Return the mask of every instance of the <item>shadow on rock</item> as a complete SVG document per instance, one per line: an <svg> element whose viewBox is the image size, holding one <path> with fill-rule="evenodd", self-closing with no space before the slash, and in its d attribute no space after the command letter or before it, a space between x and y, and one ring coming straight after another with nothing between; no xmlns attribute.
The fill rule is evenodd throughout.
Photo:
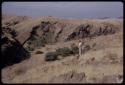
<svg viewBox="0 0 125 85"><path fill-rule="evenodd" d="M20 63L19 62L30 57L30 55L27 50L25 50L21 44L15 39L13 38L11 39L7 37L3 37L1 40L2 50L1 48L2 58L2 68L7 66L12 65L16 63Z"/></svg>

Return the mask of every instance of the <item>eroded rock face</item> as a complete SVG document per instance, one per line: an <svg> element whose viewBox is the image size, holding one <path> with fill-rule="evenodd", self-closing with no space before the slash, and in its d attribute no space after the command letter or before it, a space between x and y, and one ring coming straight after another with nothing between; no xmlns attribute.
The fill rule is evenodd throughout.
<svg viewBox="0 0 125 85"><path fill-rule="evenodd" d="M51 42L55 42L66 41L75 39L79 39L81 38L83 39L87 37L93 37L97 36L113 34L116 33L117 30L122 28L123 27L121 21L115 20L97 20L83 20L83 22L71 21L72 20L55 19L51 17L47 18L32 19L32 18L24 16L10 16L2 15L2 25L8 26L14 28L17 34L16 38L20 43L26 45L24 44L30 41L34 38L37 40L41 39L42 41Z"/></svg>
<svg viewBox="0 0 125 85"><path fill-rule="evenodd" d="M20 43L21 42L19 42L14 38L15 34L14 32L16 31L9 29L11 28L5 28L7 27L3 28L2 33L1 42L1 46L2 60L2 68L6 66L11 65L15 63L17 63L24 59L25 59L29 56L28 53L23 47Z"/></svg>
<svg viewBox="0 0 125 85"><path fill-rule="evenodd" d="M56 28L54 26L55 23L45 22L40 22L42 23L38 25L33 27L31 32L30 33L29 38L26 40L25 41L23 44L28 46L24 46L27 48L27 47L30 48L34 48L41 47L48 43L52 43L55 42L54 35L54 31Z"/></svg>
<svg viewBox="0 0 125 85"><path fill-rule="evenodd" d="M83 39L87 37L93 37L105 35L108 35L116 33L117 30L118 32L118 28L112 24L110 23L97 23L96 25L94 24L88 24L90 23L86 24L86 23L76 26L78 25L75 26L71 25L64 25L61 23L55 21L51 22L53 21L41 21L41 23L36 25L37 26L33 26L29 36L26 41L22 44L29 46L28 47L32 46L33 47L40 47L45 46L42 44L53 43L61 41L67 41L77 39Z"/></svg>
<svg viewBox="0 0 125 85"><path fill-rule="evenodd" d="M84 24L79 26L68 36L66 40L79 39L81 38L92 37L104 35L114 34L114 33L119 29L114 26L114 25L107 23L106 24L104 23L101 25L96 26L89 24Z"/></svg>
<svg viewBox="0 0 125 85"><path fill-rule="evenodd" d="M69 23L66 19L65 21L61 20L50 20L50 17L47 21L46 19L42 20L42 18L35 21L35 19L32 19L27 21L28 17L22 16L24 17L14 16L10 17L4 16L2 18L2 30L3 34L2 35L6 36L3 38L2 39L6 41L6 38L12 45L15 44L11 42L11 40L12 38L14 42L21 43L22 46L23 44L23 47L29 50L32 50L38 48L36 47L40 47L44 46L49 43L53 43L63 41L63 42L66 41L77 39L83 39L87 37L94 37L99 36L112 34L116 33L119 28L122 27L119 23L121 22L115 22L119 25L112 24L112 22L100 21L97 24L95 20L94 22L90 20L88 21L90 22L77 24L73 23ZM85 22L87 21L82 20ZM65 22L66 20L66 24ZM23 22L25 23L22 23ZM18 41L20 42L17 42Z"/></svg>
<svg viewBox="0 0 125 85"><path fill-rule="evenodd" d="M45 18L33 19L29 17L23 16L12 16L2 15L2 27L5 26L9 26L7 27L12 28L16 31L15 34L16 33L15 37L20 43L24 45L24 47L28 47L30 48L35 46L35 47L39 46L37 47L45 46L42 44L50 43L61 42L77 39L83 39L87 37L94 37L99 36L112 34L116 33L118 29L122 28L122 22L117 20L82 20L82 23L81 21L73 20L75 21L59 19L55 19L52 17ZM14 32L12 33L14 36ZM40 42L42 43L39 43Z"/></svg>

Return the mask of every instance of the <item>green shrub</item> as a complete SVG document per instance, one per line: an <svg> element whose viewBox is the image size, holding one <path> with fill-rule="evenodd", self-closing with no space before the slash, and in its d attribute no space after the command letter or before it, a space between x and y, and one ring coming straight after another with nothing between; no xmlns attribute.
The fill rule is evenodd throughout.
<svg viewBox="0 0 125 85"><path fill-rule="evenodd" d="M47 53L46 53L45 57L45 61L52 61L57 60L57 58L58 54L55 52L49 52Z"/></svg>
<svg viewBox="0 0 125 85"><path fill-rule="evenodd" d="M65 48L60 48L56 49L57 54L60 55L65 56L63 57L71 55L73 53L72 50L67 47L63 47Z"/></svg>
<svg viewBox="0 0 125 85"><path fill-rule="evenodd" d="M26 49L29 51L32 51L37 48L44 47L45 47L46 41L43 37L32 36L27 42L28 45Z"/></svg>
<svg viewBox="0 0 125 85"><path fill-rule="evenodd" d="M78 54L79 52L79 50L78 45L77 47L74 43L72 44L71 45L71 49L73 53L74 54Z"/></svg>
<svg viewBox="0 0 125 85"><path fill-rule="evenodd" d="M38 47L45 46L45 44L44 40L43 40L39 38L39 39L34 40L33 43L35 47Z"/></svg>

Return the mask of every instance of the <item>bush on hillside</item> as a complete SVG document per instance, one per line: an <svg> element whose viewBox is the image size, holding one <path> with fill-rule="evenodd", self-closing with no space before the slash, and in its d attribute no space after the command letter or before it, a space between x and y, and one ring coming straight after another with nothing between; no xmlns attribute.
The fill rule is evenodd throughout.
<svg viewBox="0 0 125 85"><path fill-rule="evenodd" d="M47 53L46 53L45 57L45 61L52 61L57 60L57 58L58 54L55 52L49 52Z"/></svg>
<svg viewBox="0 0 125 85"><path fill-rule="evenodd" d="M72 45L71 43L71 49L73 53L74 54L78 54L79 52L79 50L78 46L73 43Z"/></svg>
<svg viewBox="0 0 125 85"><path fill-rule="evenodd" d="M61 55L65 57L65 56L69 56L69 55L73 54L72 50L67 47L62 47L64 48L60 48L56 49L56 53L57 51L58 55Z"/></svg>

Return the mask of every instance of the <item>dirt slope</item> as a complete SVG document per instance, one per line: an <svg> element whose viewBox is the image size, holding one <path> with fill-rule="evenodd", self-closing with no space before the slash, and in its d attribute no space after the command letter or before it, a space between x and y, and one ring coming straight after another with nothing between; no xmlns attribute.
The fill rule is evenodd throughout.
<svg viewBox="0 0 125 85"><path fill-rule="evenodd" d="M78 43L78 40L65 43L58 43L54 45L49 45L43 48L37 49L36 51L39 50L43 51L44 53L44 54L35 54L35 51L33 53L30 59L24 61L18 64L16 64L10 67L8 67L2 70L2 81L5 83L49 83L117 83L122 81L123 77L123 44L119 42L122 42L122 36L119 34L118 34L114 36L114 37L110 35L106 36L103 36L103 39L107 40L105 41L109 40L108 44L102 42L102 37L91 40L93 42L98 42L96 46L92 49L87 52L78 60L76 58L77 55L73 56L70 56L63 59L54 61L52 62L48 62L44 61L45 54L47 52L54 50L59 47L62 46L67 46L67 47L73 43ZM111 58L113 57L114 59ZM117 39L116 37L117 35Z"/></svg>
<svg viewBox="0 0 125 85"><path fill-rule="evenodd" d="M85 20L69 20L61 19L54 17L42 17L38 19L31 19L23 21L20 23L13 26L13 28L17 33L18 34L15 38L25 47L31 46L32 47L38 46L38 48L35 48L34 51L30 51L31 53L31 57L19 63L6 67L2 69L2 82L5 83L121 83L123 80L123 28L123 24L122 19L107 19L101 20L103 19ZM78 54L65 57L61 57L61 59L49 62L48 62L44 60L46 52L51 52L56 50L57 48L62 47L70 47L73 43L77 45L78 45L78 39L85 39L85 43L90 46L90 49L83 54L79 59L76 58ZM35 41L35 43L42 38L47 38L47 40L45 46L38 45L34 44ZM39 54L35 53L38 51L42 51L44 53ZM36 38L32 40L33 36L34 37ZM82 32L82 34L79 33ZM86 33L87 30L87 35ZM28 43L30 42L31 44Z"/></svg>

